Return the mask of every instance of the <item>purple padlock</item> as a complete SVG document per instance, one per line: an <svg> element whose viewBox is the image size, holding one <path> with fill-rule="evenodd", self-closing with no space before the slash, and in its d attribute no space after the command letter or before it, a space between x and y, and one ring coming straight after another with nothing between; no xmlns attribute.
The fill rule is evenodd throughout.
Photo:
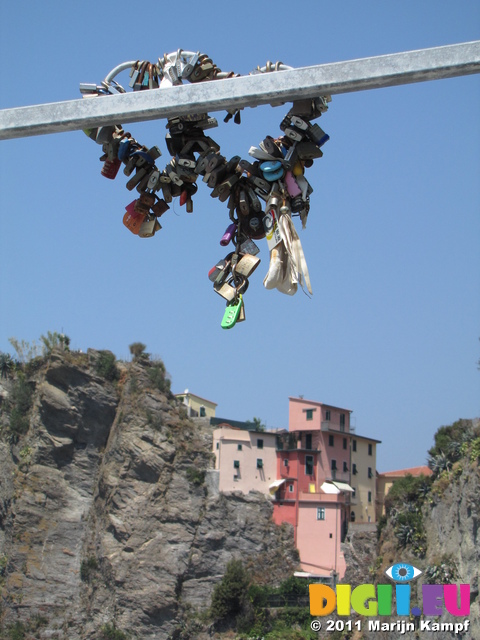
<svg viewBox="0 0 480 640"><path fill-rule="evenodd" d="M236 232L237 226L234 222L227 227L227 228L221 240L220 241L220 245L223 246L227 246Z"/></svg>

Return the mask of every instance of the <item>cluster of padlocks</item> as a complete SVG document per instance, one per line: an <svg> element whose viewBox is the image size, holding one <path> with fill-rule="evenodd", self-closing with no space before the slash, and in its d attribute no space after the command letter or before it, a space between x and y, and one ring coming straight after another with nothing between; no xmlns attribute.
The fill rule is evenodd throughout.
<svg viewBox="0 0 480 640"><path fill-rule="evenodd" d="M193 212L193 200L200 176L211 190L211 196L227 203L230 222L220 241L221 246L233 245L233 249L209 271L208 275L216 292L226 300L227 304L221 326L226 329L245 319L243 296L248 287L248 279L260 263L258 246L253 241L266 238L270 254L269 270L264 280L264 286L292 296L299 286L312 293L308 271L300 240L292 221L292 216L299 216L304 228L308 217L312 189L305 176L305 168L311 167L315 159L322 156L321 146L330 138L318 125L310 123L327 110L330 96L295 101L280 125L282 135L276 138L267 135L257 146L249 149L252 163L235 156L228 159L220 153L220 146L204 132L217 126L217 120L206 113L168 118L166 144L172 159L162 170L155 163L161 155L159 147L146 147L137 142L121 125L111 125L84 131L88 136L103 147L101 175L114 180L123 163L127 189L139 194L126 208L123 223L134 234L144 238L153 237L161 228L159 220L175 197L189 214ZM234 77L234 72L224 73L204 54L180 51L164 55L155 65L144 60L130 64L130 86L134 91L168 87L180 84L185 80L196 82ZM80 89L85 98L124 92L124 88L113 80L111 73L101 85L80 84ZM257 69L253 74L285 69L284 65L267 63L266 67ZM227 113L225 122L232 118L240 124L240 111Z"/></svg>

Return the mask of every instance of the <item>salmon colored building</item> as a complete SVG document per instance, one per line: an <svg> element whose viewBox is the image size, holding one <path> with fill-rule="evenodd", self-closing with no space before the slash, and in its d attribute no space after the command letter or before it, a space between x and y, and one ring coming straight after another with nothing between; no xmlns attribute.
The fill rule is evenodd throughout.
<svg viewBox="0 0 480 640"><path fill-rule="evenodd" d="M350 496L353 490L350 484L350 410L300 398L289 398L289 433L277 435L277 476L282 481L275 495L273 518L277 524L287 522L293 525L296 545L299 551L302 570L315 575L336 575L341 579L345 573L346 565L341 546L347 531L350 514Z"/></svg>

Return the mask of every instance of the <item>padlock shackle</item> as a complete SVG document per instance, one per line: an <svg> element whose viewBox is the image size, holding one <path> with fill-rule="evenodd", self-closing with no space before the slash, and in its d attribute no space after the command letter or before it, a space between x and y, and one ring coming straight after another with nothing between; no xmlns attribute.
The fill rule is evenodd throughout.
<svg viewBox="0 0 480 640"><path fill-rule="evenodd" d="M117 75L123 71L131 68L139 61L130 61L122 63L110 71L108 74L105 78L103 82L108 83L110 83L115 77Z"/></svg>

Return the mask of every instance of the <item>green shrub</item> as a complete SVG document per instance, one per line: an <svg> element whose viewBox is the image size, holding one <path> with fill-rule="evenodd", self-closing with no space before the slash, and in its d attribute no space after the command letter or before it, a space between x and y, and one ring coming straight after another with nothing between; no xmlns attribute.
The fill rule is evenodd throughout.
<svg viewBox="0 0 480 640"><path fill-rule="evenodd" d="M122 631L116 628L115 623L108 623L103 625L101 629L101 636L102 640L127 640L127 635Z"/></svg>
<svg viewBox="0 0 480 640"><path fill-rule="evenodd" d="M168 393L170 390L170 380L167 376L165 366L161 360L156 360L148 370L148 377L151 384L154 388L164 393Z"/></svg>
<svg viewBox="0 0 480 640"><path fill-rule="evenodd" d="M98 564L97 560L94 556L90 556L86 559L81 562L80 570L80 574L81 580L85 582L89 582L98 568Z"/></svg>
<svg viewBox="0 0 480 640"><path fill-rule="evenodd" d="M26 634L27 630L25 626L22 622L17 622L7 628L7 636L8 640L23 640L26 638Z"/></svg>
<svg viewBox="0 0 480 640"><path fill-rule="evenodd" d="M220 620L231 619L236 617L243 612L247 601L248 588L250 580L241 560L234 559L229 562L222 580L216 585L213 592L210 610L211 616L215 619Z"/></svg>
<svg viewBox="0 0 480 640"><path fill-rule="evenodd" d="M15 407L11 412L9 425L11 434L16 438L27 433L29 428L29 422L28 418L24 415Z"/></svg>
<svg viewBox="0 0 480 640"><path fill-rule="evenodd" d="M196 467L192 466L186 469L186 474L188 481L197 486L203 485L205 481L205 477L206 473L205 470L200 470Z"/></svg>
<svg viewBox="0 0 480 640"><path fill-rule="evenodd" d="M98 358L95 365L95 369L98 375L104 378L109 381L116 381L119 377L119 373L116 364L116 359L114 354L109 351L100 351Z"/></svg>

